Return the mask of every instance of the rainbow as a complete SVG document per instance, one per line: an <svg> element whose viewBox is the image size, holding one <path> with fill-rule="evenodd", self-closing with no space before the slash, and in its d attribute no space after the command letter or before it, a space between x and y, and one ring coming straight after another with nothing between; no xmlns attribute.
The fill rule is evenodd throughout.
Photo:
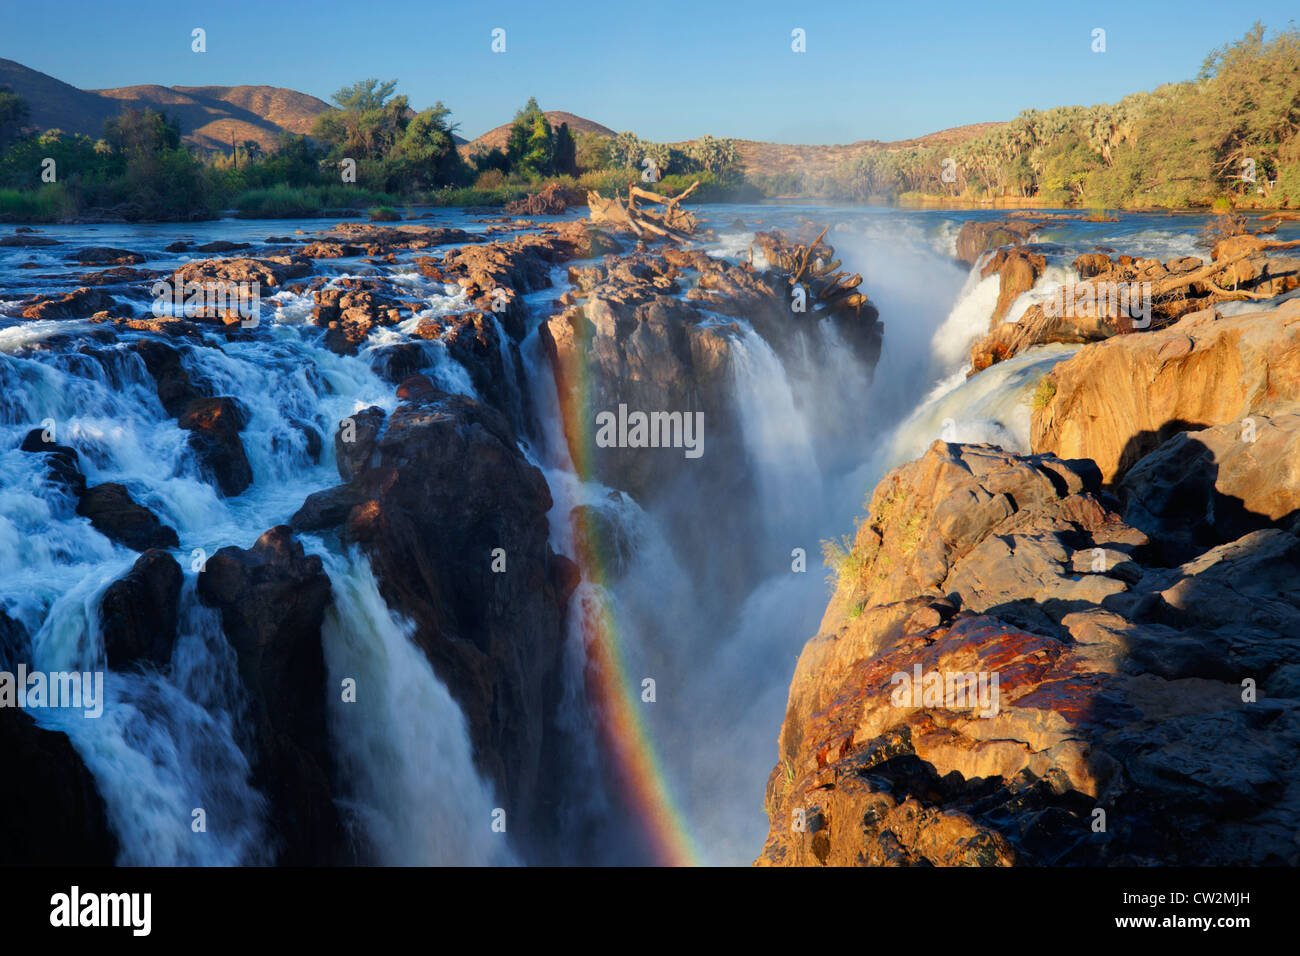
<svg viewBox="0 0 1300 956"><path fill-rule="evenodd" d="M628 678L617 623L605 601L608 564L584 510L578 510L573 520L574 555L585 579L594 586L589 599L579 601L586 649L585 690L597 719L601 747L608 757L621 794L640 825L656 864L667 866L697 866L700 858L684 818L676 804L642 716L644 706L634 688L640 684ZM580 480L588 481L593 471L588 457L592 425L586 411L590 388L585 365L575 358L563 370L551 355L565 434L578 440L569 442L575 470ZM572 353L576 357L582 349L575 348Z"/></svg>

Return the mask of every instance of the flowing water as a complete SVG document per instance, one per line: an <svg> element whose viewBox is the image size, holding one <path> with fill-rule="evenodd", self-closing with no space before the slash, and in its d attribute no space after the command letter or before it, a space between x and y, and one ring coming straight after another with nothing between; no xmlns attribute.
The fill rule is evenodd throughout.
<svg viewBox="0 0 1300 956"><path fill-rule="evenodd" d="M803 218L833 224L828 240L881 310L884 350L875 371L859 366L828 324L817 329L819 356L785 358L742 320L733 336L733 387L747 467L755 480L759 548L741 555L722 539L706 554L675 549L665 517L618 490L579 479L564 447L553 381L538 348L535 328L558 289L531 295L533 330L520 346L533 416L511 390L522 447L551 484L553 547L576 556L568 515L575 504L597 508L628 542L624 564L581 586L573 601L603 606L620 641L629 696L654 673L661 692L644 716L647 744L701 862L740 864L757 855L767 830L762 800L797 654L816 629L828 592L817 558L820 541L850 530L876 480L935 440L983 441L1026 452L1032 391L1043 374L1075 349L1042 346L967 379L968 346L988 328L998 284L951 259L959 223L988 213L801 206L707 208L712 220L794 228ZM138 333L119 332L114 343L81 350L60 336L87 329L84 321L0 322L0 607L32 634L29 661L40 670L103 667L97 608L106 588L129 569L137 554L106 540L45 479L42 457L17 450L27 431L53 423L55 441L76 447L90 484L118 481L180 536L176 554L185 571L179 639L167 666L108 672L104 718L89 721L58 710L32 712L40 722L66 731L99 785L125 864L259 864L273 862L265 799L251 784L236 662L215 613L197 603L194 582L203 559L225 545L249 547L261 532L289 518L309 493L338 484L331 437L337 421L366 406L395 407L394 389L374 369L377 348L406 338L420 318L375 333L357 357L340 357L325 349L310 318L310 296L273 295L270 330L246 341L211 335L183 360L252 412L244 439L255 483L236 499L219 498L186 451L186 435L162 409L152 378L129 346ZM385 606L366 558L307 537L307 549L321 556L335 595L322 635L330 677L361 674L384 698L360 717L332 702L329 728L339 763L345 814L382 863L516 863L505 842L464 827L465 814L486 819L496 798L475 767L463 715L410 636L410 625ZM178 238L253 240L321 228L319 222L222 222L198 225L47 227L64 246L0 250L1 300L49 288L51 274L74 273L60 255L80 245L112 245L157 255L149 267L173 268L186 258L161 251ZM1070 278L1069 261L1099 245L1163 259L1195 254L1201 216L1127 216L1122 223L1060 222L1032 238L1051 245L1049 270L1009 311L1009 322ZM584 635L576 626L569 647L570 680L563 718L580 738L601 715L583 693ZM428 281L399 261L388 277L428 303L421 318L465 309L461 290ZM437 341L423 344L426 372L443 388L476 397L469 375ZM743 564L744 596L724 603L705 591L702 572L719 561ZM709 247L714 255L745 256L752 232L729 226ZM341 277L381 271L346 258L317 264ZM204 807L211 822L205 841L190 838L192 809ZM573 812L599 817L611 803L595 786L588 805ZM304 424L324 437L319 463L309 457ZM466 225L464 213L439 213L437 225ZM712 506L703 493L685 505L706 517ZM502 361L514 383L514 353L503 347Z"/></svg>

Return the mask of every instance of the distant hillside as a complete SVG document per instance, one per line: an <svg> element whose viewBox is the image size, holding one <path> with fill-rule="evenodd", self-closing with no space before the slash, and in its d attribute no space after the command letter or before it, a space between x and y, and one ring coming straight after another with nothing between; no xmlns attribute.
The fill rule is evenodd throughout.
<svg viewBox="0 0 1300 956"><path fill-rule="evenodd" d="M614 137L615 131L601 124L565 111L544 111L544 115L553 128L558 128L562 123L567 123L571 132L575 135L588 131L603 136ZM462 155L469 156L481 150L489 151L496 148L504 149L507 144L512 124L508 123L490 130L460 147Z"/></svg>
<svg viewBox="0 0 1300 956"><path fill-rule="evenodd" d="M885 142L873 140L841 145L792 145L738 139L737 144L747 175L760 177L773 176L785 173L802 173L811 177L828 173L841 163L870 153L946 145L959 145L1003 124L999 122L985 122L946 129L917 138L901 141Z"/></svg>
<svg viewBox="0 0 1300 956"><path fill-rule="evenodd" d="M82 90L11 60L0 59L0 84L9 84L31 107L31 122L42 130L56 128L97 138L102 135L104 122L128 107L149 108L165 112L179 121L185 141L204 148L229 150L232 141L254 140L269 151L280 132L308 133L315 116L331 107L318 98L292 90L268 86L202 87L173 87L141 85L101 90Z"/></svg>

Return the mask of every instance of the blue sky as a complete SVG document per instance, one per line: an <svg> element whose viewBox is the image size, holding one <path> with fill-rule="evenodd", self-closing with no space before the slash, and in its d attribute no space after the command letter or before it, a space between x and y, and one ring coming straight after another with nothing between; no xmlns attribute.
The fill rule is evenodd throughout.
<svg viewBox="0 0 1300 956"><path fill-rule="evenodd" d="M395 78L417 109L443 99L468 137L507 121L531 94L547 109L564 109L653 140L677 140L709 134L796 143L826 143L905 138L965 123L1007 119L1024 108L1113 101L1130 92L1195 76L1208 51L1242 35L1256 19L1280 29L1298 14L1294 0L1090 3L897 0L890 2L617 2L435 2L236 0L199 4L165 0L62 0L43 3L0 0L0 54L85 89L155 82L164 85L266 84L293 88L322 97L361 77ZM207 53L190 51L193 27L207 30ZM491 52L491 30L506 29L506 53ZM806 30L806 53L791 52L791 30ZM1091 52L1093 28L1106 29L1106 53Z"/></svg>

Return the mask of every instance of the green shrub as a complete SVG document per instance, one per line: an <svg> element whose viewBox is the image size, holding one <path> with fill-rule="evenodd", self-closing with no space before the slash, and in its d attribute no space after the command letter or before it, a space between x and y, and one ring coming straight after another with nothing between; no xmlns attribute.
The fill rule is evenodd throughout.
<svg viewBox="0 0 1300 956"><path fill-rule="evenodd" d="M24 190L6 189L0 190L0 220L15 222L52 222L77 216L78 206L74 196L63 183L47 184L36 190Z"/></svg>

